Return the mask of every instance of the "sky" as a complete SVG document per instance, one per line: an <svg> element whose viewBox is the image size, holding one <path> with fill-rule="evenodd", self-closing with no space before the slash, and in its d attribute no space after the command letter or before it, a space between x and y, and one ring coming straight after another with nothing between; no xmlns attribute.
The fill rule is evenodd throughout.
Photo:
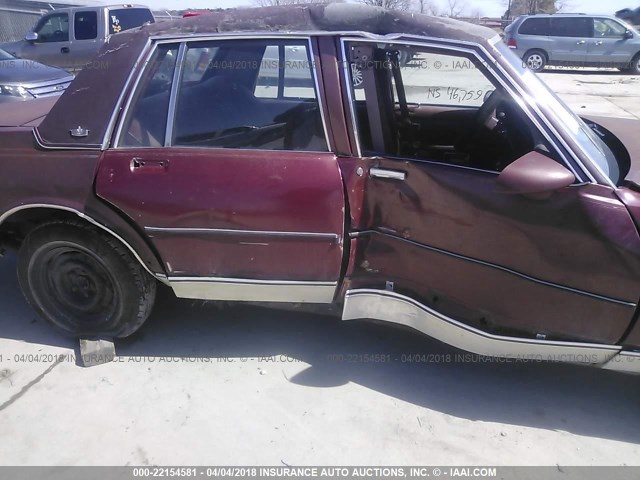
<svg viewBox="0 0 640 480"><path fill-rule="evenodd" d="M208 8L227 8L237 6L248 6L253 4L251 0L148 0L137 2L147 4L153 9L163 9ZM612 14L616 11L627 7L631 7L635 8L640 6L640 0L608 0L604 2L601 0L567 0L568 6L564 11L569 12L576 12L606 14ZM464 2L467 6L467 10L479 9L484 16L495 17L501 16L506 9L507 0L458 0ZM444 10L448 0L432 0Z"/></svg>

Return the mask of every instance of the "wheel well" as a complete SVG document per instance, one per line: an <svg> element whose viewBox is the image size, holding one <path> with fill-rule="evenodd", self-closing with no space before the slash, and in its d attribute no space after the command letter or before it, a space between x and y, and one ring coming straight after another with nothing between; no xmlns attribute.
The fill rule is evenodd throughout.
<svg viewBox="0 0 640 480"><path fill-rule="evenodd" d="M80 221L89 225L92 224L71 211L41 207L36 207L22 209L12 214L0 224L0 246L2 246L14 249L18 249L30 231L39 225L52 221L60 220L62 221L67 220Z"/></svg>
<svg viewBox="0 0 640 480"><path fill-rule="evenodd" d="M139 254L128 242L106 227L102 227L101 224L91 219L85 218L77 213L73 210L64 208L36 207L35 206L18 210L11 214L0 223L0 254L4 248L18 250L26 237L33 229L42 224L54 221L69 221L82 224L98 231L102 231L112 237L126 247L136 258L141 265L153 276L164 282L164 274L154 273L146 263L142 259Z"/></svg>

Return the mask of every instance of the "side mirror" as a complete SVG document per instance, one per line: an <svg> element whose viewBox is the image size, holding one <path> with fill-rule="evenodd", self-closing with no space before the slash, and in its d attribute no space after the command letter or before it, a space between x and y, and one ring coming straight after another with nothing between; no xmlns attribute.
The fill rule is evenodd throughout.
<svg viewBox="0 0 640 480"><path fill-rule="evenodd" d="M634 37L634 35L632 31L630 30L626 30L624 34L623 33L623 38L626 39L633 39Z"/></svg>
<svg viewBox="0 0 640 480"><path fill-rule="evenodd" d="M32 43L38 40L38 34L32 31L29 31L25 36L25 40Z"/></svg>
<svg viewBox="0 0 640 480"><path fill-rule="evenodd" d="M524 155L507 166L498 176L497 183L505 193L521 194L538 198L543 198L555 191L573 184L576 180L574 174L562 165L541 153L534 151Z"/></svg>

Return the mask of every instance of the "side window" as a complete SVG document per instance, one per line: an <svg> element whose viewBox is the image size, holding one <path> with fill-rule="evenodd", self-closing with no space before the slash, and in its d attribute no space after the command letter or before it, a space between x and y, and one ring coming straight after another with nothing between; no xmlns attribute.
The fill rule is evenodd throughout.
<svg viewBox="0 0 640 480"><path fill-rule="evenodd" d="M425 160L497 172L524 154L537 150L554 157L543 136L519 105L496 80L484 64L472 54L432 48L367 42L347 43L347 49L354 113L361 149L364 156L383 156L395 158Z"/></svg>
<svg viewBox="0 0 640 480"><path fill-rule="evenodd" d="M409 104L414 104L419 106L436 105L448 105L458 107L480 107L488 95L496 89L473 61L467 58L426 51L413 51L406 49L398 56L398 65L403 83L406 100ZM396 80L392 77L393 86L397 89ZM423 74L428 70L432 71L427 75Z"/></svg>
<svg viewBox="0 0 640 480"><path fill-rule="evenodd" d="M627 29L619 23L615 21L610 19L600 18L594 18L594 37L615 37L619 38L623 37Z"/></svg>
<svg viewBox="0 0 640 480"><path fill-rule="evenodd" d="M225 40L189 43L186 57L195 68L186 63L177 96L172 145L190 147L317 151L327 151L327 146L309 58L308 43L303 40L272 41L264 40Z"/></svg>
<svg viewBox="0 0 640 480"><path fill-rule="evenodd" d="M268 98L315 98L315 91L311 68L311 63L307 45L290 46L286 45L268 45L261 63L254 93L257 97Z"/></svg>
<svg viewBox="0 0 640 480"><path fill-rule="evenodd" d="M549 35L549 18L528 18L523 22L518 31L519 34L524 35L539 35L544 36Z"/></svg>
<svg viewBox="0 0 640 480"><path fill-rule="evenodd" d="M109 27L109 34L113 34L144 25L146 23L154 23L155 20L151 12L148 8L135 8L127 7L129 8L113 9L109 11L108 23Z"/></svg>
<svg viewBox="0 0 640 480"><path fill-rule="evenodd" d="M165 134L167 122L171 86L176 63L178 49L178 45L159 45L146 67L139 85L123 122L118 147L164 147Z"/></svg>
<svg viewBox="0 0 640 480"><path fill-rule="evenodd" d="M60 42L69 41L69 19L67 13L60 13L56 14L52 14L41 18L33 32L38 34L38 43Z"/></svg>
<svg viewBox="0 0 640 480"><path fill-rule="evenodd" d="M74 18L74 36L76 40L92 40L97 38L97 11L80 11L75 13Z"/></svg>
<svg viewBox="0 0 640 480"><path fill-rule="evenodd" d="M551 19L551 36L566 37L579 37L577 38L591 37L592 25L592 21L589 17L579 18L564 18L558 17Z"/></svg>

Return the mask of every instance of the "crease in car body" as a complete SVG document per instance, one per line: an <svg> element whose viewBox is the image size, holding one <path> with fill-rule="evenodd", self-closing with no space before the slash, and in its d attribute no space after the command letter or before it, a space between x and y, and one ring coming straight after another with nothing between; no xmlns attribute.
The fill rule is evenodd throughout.
<svg viewBox="0 0 640 480"><path fill-rule="evenodd" d="M86 69L54 106L42 104L37 126L0 128L0 140L13 146L0 152L0 160L29 188L0 189L0 232L21 244L18 259L19 281L28 300L44 318L68 334L131 335L145 322L155 298L155 278L161 277L179 297L232 301L322 304L342 311L342 319L373 319L402 324L474 353L521 358L539 354L550 360L569 361L622 370L639 370L613 358L634 358L640 346L636 311L640 292L640 238L632 216L640 197L613 150L552 96L541 107L532 93L543 87L517 69L517 59L484 28L351 4L224 11L115 35L99 55L109 61L113 76ZM107 315L90 331L85 318L101 318L93 302L108 298L120 305L122 315ZM100 150L82 170L67 172L91 147ZM46 216L43 206L74 205L67 216ZM35 178L15 160L16 151L25 153L28 165L48 178ZM41 205L30 215L10 211L17 205ZM293 33L260 32L268 24ZM82 108L100 90L93 112ZM363 73L354 87L352 63ZM116 272L119 284L108 281L105 271ZM81 127L87 136L74 137L69 130ZM580 129L570 134L567 122L576 122ZM56 283L59 295L42 288Z"/></svg>

